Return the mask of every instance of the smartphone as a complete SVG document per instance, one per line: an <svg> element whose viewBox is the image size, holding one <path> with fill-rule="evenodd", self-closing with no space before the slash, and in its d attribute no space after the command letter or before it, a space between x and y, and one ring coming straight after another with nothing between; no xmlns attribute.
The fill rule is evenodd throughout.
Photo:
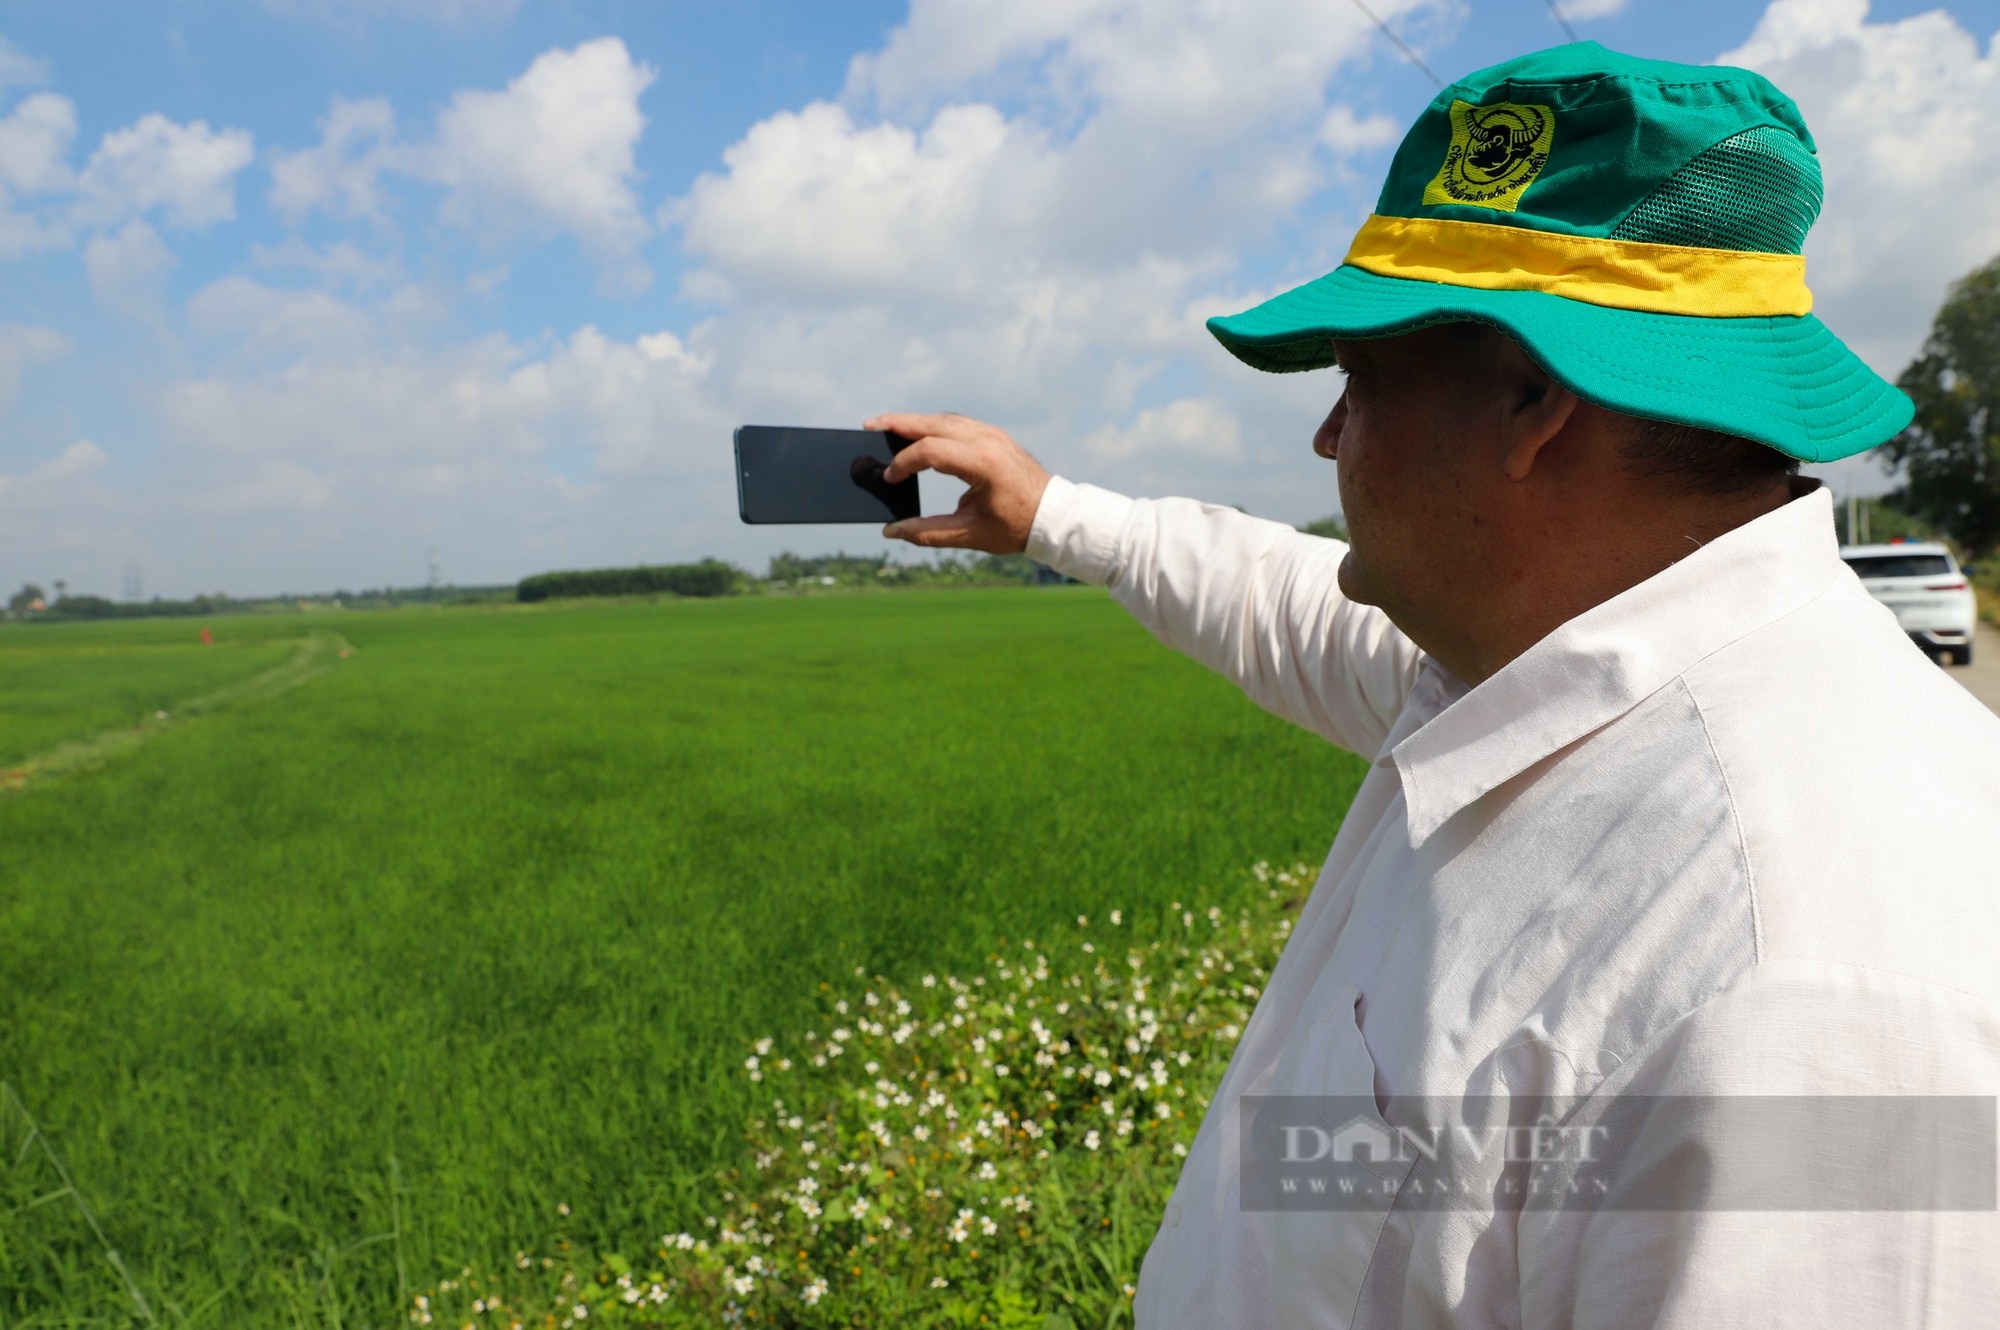
<svg viewBox="0 0 2000 1330"><path fill-rule="evenodd" d="M740 518L749 524L877 524L921 515L917 476L893 484L883 481L884 468L909 441L887 432L745 425L734 432Z"/></svg>

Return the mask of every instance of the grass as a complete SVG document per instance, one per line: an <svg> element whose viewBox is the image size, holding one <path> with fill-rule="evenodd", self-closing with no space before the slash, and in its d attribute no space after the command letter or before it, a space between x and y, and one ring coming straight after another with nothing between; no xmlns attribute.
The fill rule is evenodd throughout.
<svg viewBox="0 0 2000 1330"><path fill-rule="evenodd" d="M27 625L0 630L0 767L10 766L65 741L114 728L128 726L277 664L302 632L300 619L228 621L220 627L214 646L200 644L201 621L142 621L121 625L67 624Z"/></svg>
<svg viewBox="0 0 2000 1330"><path fill-rule="evenodd" d="M994 943L1115 907L1160 909L1260 858L1318 858L1363 766L1256 710L1224 683L1161 648L1096 590L1063 588L348 614L335 621L356 652L302 688L191 720L103 768L0 795L0 1073L33 1115L165 1325L388 1324L408 1288L539 1243L563 1203L572 1241L607 1248L694 1222L705 1173L736 1156L751 1091L738 1072L748 1041L806 1019L825 980L975 965ZM105 662L90 684L43 683L49 714L34 742L72 739L177 690L199 692L282 657L302 621L256 621L268 644L176 656L189 624L120 623L0 628L0 669L61 681L41 652ZM0 1212L0 1325L127 1323L133 1305L76 1207L64 1200ZM2 1109L14 1162L0 1206L24 1207L56 1186Z"/></svg>

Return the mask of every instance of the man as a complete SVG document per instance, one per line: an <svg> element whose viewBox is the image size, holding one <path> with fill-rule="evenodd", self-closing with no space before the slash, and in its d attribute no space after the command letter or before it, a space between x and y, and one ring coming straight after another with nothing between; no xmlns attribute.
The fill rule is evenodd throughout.
<svg viewBox="0 0 2000 1330"><path fill-rule="evenodd" d="M1992 1103L2000 1072L2000 724L1915 649L1838 560L1828 494L1795 470L1876 446L1908 423L1911 407L1810 316L1800 248L1822 197L1813 143L1794 104L1755 73L1631 60L1585 42L1477 73L1440 95L1402 142L1377 208L1338 271L1209 328L1234 355L1269 371L1341 366L1346 386L1313 445L1336 465L1349 546L1185 500L1137 501L1051 477L999 430L956 417L888 416L871 423L913 438L890 478L932 466L971 483L958 513L888 527L915 544L1026 552L1110 592L1164 641L1232 677L1260 704L1374 761L1212 1106L1145 1262L1136 1308L1140 1326L1895 1326L2000 1324ZM1470 1124L1555 1124L1613 1142L1621 1171L1584 1204L1517 1186L1587 1174L1590 1156L1420 1159L1398 1146L1358 1158L1388 1185L1369 1203L1286 1208L1252 1197L1260 1114L1322 1102L1360 1102L1365 1131L1417 1125L1436 1104L1463 1104ZM1453 1185L1447 1204L1424 1199L1419 1163Z"/></svg>

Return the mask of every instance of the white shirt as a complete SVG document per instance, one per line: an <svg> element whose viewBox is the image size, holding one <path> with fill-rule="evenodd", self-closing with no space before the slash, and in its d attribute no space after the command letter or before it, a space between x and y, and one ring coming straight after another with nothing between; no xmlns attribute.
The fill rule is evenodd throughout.
<svg viewBox="0 0 2000 1330"><path fill-rule="evenodd" d="M1511 1096L1573 1114L1621 1095L1992 1095L2000 1090L2000 721L1927 661L1839 560L1827 493L1810 491L1564 625L1470 691L1373 609L1345 600L1335 581L1344 545L1190 500L1141 501L1056 478L1040 503L1027 553L1072 576L1102 585L1164 642L1231 678L1265 708L1373 761L1202 1126L1144 1265L1135 1311L1140 1329L1246 1327L2000 1326L2000 1227L1993 1212L1660 1211L1582 1216L1493 1205L1316 1213L1245 1211L1238 1196L1238 1102L1245 1095L1370 1095L1389 1115L1403 1096Z"/></svg>

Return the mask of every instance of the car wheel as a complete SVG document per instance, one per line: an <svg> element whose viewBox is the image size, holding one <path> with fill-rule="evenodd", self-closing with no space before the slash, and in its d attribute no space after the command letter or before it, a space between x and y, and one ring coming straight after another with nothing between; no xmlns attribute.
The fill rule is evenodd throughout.
<svg viewBox="0 0 2000 1330"><path fill-rule="evenodd" d="M1956 649L1953 653L1953 663L1959 666L1971 666L1973 659L1973 649L1970 644Z"/></svg>

